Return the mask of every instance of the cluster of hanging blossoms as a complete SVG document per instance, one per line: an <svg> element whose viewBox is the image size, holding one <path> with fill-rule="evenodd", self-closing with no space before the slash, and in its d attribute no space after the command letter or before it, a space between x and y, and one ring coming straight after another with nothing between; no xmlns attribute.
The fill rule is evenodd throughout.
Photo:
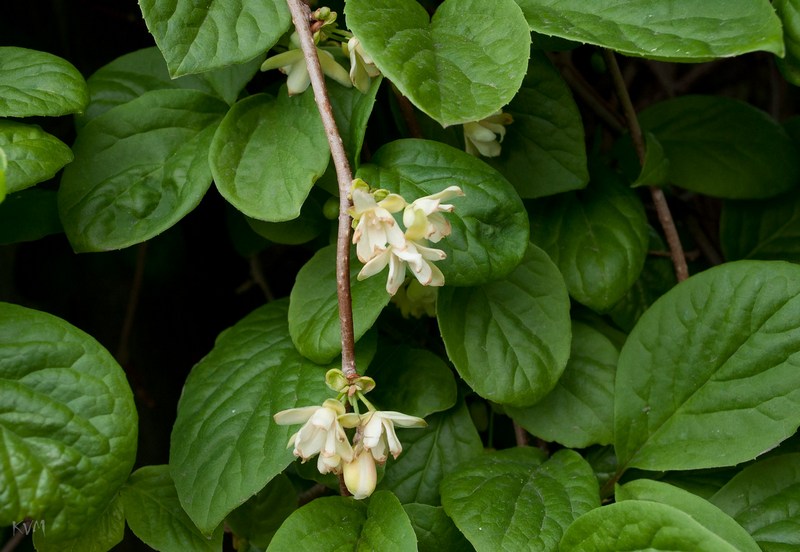
<svg viewBox="0 0 800 552"><path fill-rule="evenodd" d="M374 379L364 376L349 380L341 370L333 369L327 372L325 380L328 387L337 393L337 398L325 400L322 405L288 409L274 415L275 422L280 425L304 424L301 429L290 437L288 447L293 447L293 454L304 462L318 455L317 468L321 474L333 473L342 474L347 489L357 500L371 496L377 482L376 464L386 463L389 452L396 459L402 451L402 446L397 437L394 426L409 427L427 427L424 419L393 411L379 411L363 396L375 387ZM351 442L345 429L354 430ZM368 410L362 413L359 407L360 401ZM351 412L346 411L346 403L353 407Z"/></svg>
<svg viewBox="0 0 800 552"><path fill-rule="evenodd" d="M429 247L428 242L436 243L451 233L451 226L441 213L453 211L455 206L441 202L464 194L458 186L451 186L440 192L417 199L409 204L402 196L380 189L372 191L367 183L358 178L353 181L350 194L353 204L349 211L354 227L353 241L358 258L364 265L357 278L361 280L380 272L388 265L390 270L385 290L393 296L404 282L407 265L418 282L424 286L443 286L444 274L432 263L447 257L442 250ZM403 211L402 218L405 231L400 228L393 214Z"/></svg>

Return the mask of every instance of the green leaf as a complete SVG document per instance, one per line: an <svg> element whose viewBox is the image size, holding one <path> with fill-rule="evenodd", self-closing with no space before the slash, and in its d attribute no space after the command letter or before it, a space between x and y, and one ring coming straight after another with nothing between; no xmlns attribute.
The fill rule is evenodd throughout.
<svg viewBox="0 0 800 552"><path fill-rule="evenodd" d="M531 220L531 240L548 253L560 270L570 294L575 300L599 312L605 311L621 300L640 275L646 257L648 241L646 215L641 202L634 192L617 182L615 178L604 175L596 178L587 190L567 193L533 202L529 208Z"/></svg>
<svg viewBox="0 0 800 552"><path fill-rule="evenodd" d="M126 247L145 241L171 227L198 204L212 181L207 159L209 145L215 129L227 108L224 102L195 90L155 90L103 114L84 127L74 145L75 160L64 172L59 193L59 209L66 233L74 249L79 252L108 250Z"/></svg>
<svg viewBox="0 0 800 552"><path fill-rule="evenodd" d="M662 482L645 479L640 479L628 483L617 489L615 496L617 502L628 500L641 500L655 502L671 506L691 516L702 526L716 534L740 552L760 552L760 548L744 528L721 510L709 502L687 491Z"/></svg>
<svg viewBox="0 0 800 552"><path fill-rule="evenodd" d="M425 349L414 349L404 346L396 346L381 350L369 367L369 376L375 380L377 385L369 396L369 400L383 409L398 411L414 416L425 418L431 414L449 409L455 405L457 398L456 382L450 367L437 355Z"/></svg>
<svg viewBox="0 0 800 552"><path fill-rule="evenodd" d="M0 527L28 517L34 520L45 520L47 536L57 542L77 536L106 509L128 476L135 458L137 438L137 415L131 391L122 370L110 354L92 338L59 318L8 303L0 303L0 435L4 452L0 457Z"/></svg>
<svg viewBox="0 0 800 552"><path fill-rule="evenodd" d="M341 353L341 331L336 288L336 248L332 245L319 250L299 271L291 293L288 316L291 338L300 353L315 362L322 364L330 362ZM355 278L361 266L355 255L351 254L350 272L352 303L354 322L354 336L357 341L370 329L380 313L389 301L390 296L385 289L385 282L380 275L360 281Z"/></svg>
<svg viewBox="0 0 800 552"><path fill-rule="evenodd" d="M566 368L552 391L536 404L525 408L505 407L506 413L532 434L547 441L554 441L571 448L584 448L594 444L610 444L613 440L614 380L619 352L616 346L600 332L582 323L573 322L571 352Z"/></svg>
<svg viewBox="0 0 800 552"><path fill-rule="evenodd" d="M251 96L235 104L219 125L212 141L209 156L210 165L216 186L225 199L246 215L261 220L276 222L294 219L300 215L300 210L314 183L325 172L330 156L326 135L312 93L289 97L284 86L276 99L263 93Z"/></svg>
<svg viewBox="0 0 800 552"><path fill-rule="evenodd" d="M580 42L594 44L626 54L664 61L697 62L762 50L782 56L784 51L780 23L767 0L709 0L702 2L691 0L669 0L658 2L646 0L599 0L589 3L582 0L517 0L524 12L532 31Z"/></svg>
<svg viewBox="0 0 800 552"><path fill-rule="evenodd" d="M58 116L83 111L88 101L88 96L86 84L82 76L73 65L61 58L45 52L15 47L0 47L0 117Z"/></svg>
<svg viewBox="0 0 800 552"><path fill-rule="evenodd" d="M226 522L238 541L245 541L262 549L266 549L275 533L281 525L297 508L297 497L296 492L289 478L283 474L279 474L263 489L227 516Z"/></svg>
<svg viewBox="0 0 800 552"><path fill-rule="evenodd" d="M128 524L135 535L150 547L161 552L180 552L190 549L194 551L220 551L222 547L222 525L218 527L210 539L202 535L181 506L167 465L139 467L130 477L121 494Z"/></svg>
<svg viewBox="0 0 800 552"><path fill-rule="evenodd" d="M442 502L444 509L477 550L535 550L543 552L556 551L563 532L576 518L600 505L598 482L591 468L582 457L573 451L565 450L557 452L547 462L539 448L513 448L487 454L462 466L442 481Z"/></svg>
<svg viewBox="0 0 800 552"><path fill-rule="evenodd" d="M271 416L284 409L320 404L331 394L324 384L324 368L306 361L294 348L287 327L287 303L282 299L257 309L219 336L212 351L193 368L185 383L172 433L170 453L170 469L182 506L202 532L209 535L230 512L260 490L295 459L285 445L297 428L275 424Z"/></svg>
<svg viewBox="0 0 800 552"><path fill-rule="evenodd" d="M32 188L14 194L0 204L0 244L5 244L37 240L48 235L63 232L58 214L56 191Z"/></svg>
<svg viewBox="0 0 800 552"><path fill-rule="evenodd" d="M68 146L36 125L29 125L7 120L0 120L0 146L5 154L7 165L0 167L5 169L5 184L7 193L13 193L52 178L60 169L73 160L73 154Z"/></svg>
<svg viewBox="0 0 800 552"><path fill-rule="evenodd" d="M414 0L348 0L345 11L348 26L359 39L364 49L384 75L419 108L444 126L483 119L507 104L515 95L526 72L530 35L523 14L513 0L498 0L488 3L478 0L444 0L431 19L423 7Z"/></svg>
<svg viewBox="0 0 800 552"><path fill-rule="evenodd" d="M795 85L800 85L800 2L797 0L773 0L772 5L782 23L783 31L783 39L787 53L784 57L776 59L777 64L786 80Z"/></svg>
<svg viewBox="0 0 800 552"><path fill-rule="evenodd" d="M641 318L621 351L616 377L615 444L620 465L652 470L676 470L728 466L752 459L792 435L800 424L800 373L796 369L796 354L800 347L800 320L796 317L800 304L800 266L782 262L738 261L713 268L692 277L674 288L657 301Z"/></svg>
<svg viewBox="0 0 800 552"><path fill-rule="evenodd" d="M275 243L294 245L306 243L327 231L331 226L330 221L323 216L322 208L311 195L306 200L301 207L299 216L292 220L281 222L268 222L246 217L246 224L256 233L260 236Z"/></svg>
<svg viewBox="0 0 800 552"><path fill-rule="evenodd" d="M742 470L711 498L711 502L731 516L751 534L764 552L790 552L800 548L800 511L797 506L800 502L800 454L792 453L762 460Z"/></svg>
<svg viewBox="0 0 800 552"><path fill-rule="evenodd" d="M416 538L408 517L397 499L390 492L375 492L367 503L344 497L327 497L314 500L292 514L277 532L267 551L278 552L289 550L301 550L311 552L320 552L352 550L372 550L384 552L416 551Z"/></svg>
<svg viewBox="0 0 800 552"><path fill-rule="evenodd" d="M377 188L384 188L401 195L410 202L420 197L439 192L452 184L460 186L466 196L450 200L455 207L455 213L445 215L452 226L452 234L434 245L447 254L447 258L437 264L445 276L447 285L464 286L476 285L501 278L511 272L521 261L529 242L528 218L518 195L505 178L481 161L464 152L437 142L410 139L395 141L381 147L371 159L371 164L362 166L356 175Z"/></svg>
<svg viewBox="0 0 800 552"><path fill-rule="evenodd" d="M475 550L464 536L456 527L453 522L447 515L442 507L431 506L426 504L412 503L403 505L416 534L419 552L469 552Z"/></svg>
<svg viewBox="0 0 800 552"><path fill-rule="evenodd" d="M794 145L786 131L766 113L744 102L720 96L684 96L655 104L639 115L641 127L655 135L669 160L669 180L675 185L710 196L737 199L770 197L793 188L800 179L800 166ZM724 13L734 13L731 6L725 6Z"/></svg>
<svg viewBox="0 0 800 552"><path fill-rule="evenodd" d="M355 87L347 88L335 82L329 83L328 88L333 113L351 165L355 169L360 165L361 151L369 118L372 112L380 85L383 79L379 76L378 78L373 78L368 93L362 93Z"/></svg>
<svg viewBox="0 0 800 552"><path fill-rule="evenodd" d="M519 406L534 404L552 390L564 370L569 356L571 335L568 294L558 269L541 249L531 245L521 264L505 279L471 288L443 288L438 295L437 318L448 356L464 380L481 396L498 403Z"/></svg>
<svg viewBox="0 0 800 552"><path fill-rule="evenodd" d="M442 478L453 472L460 463L480 455L483 449L481 441L463 400L459 400L455 407L445 412L434 414L427 418L428 427L423 429L397 429L397 435L403 446L403 451L397 459L387 463L384 476L378 485L379 489L391 490L403 504L420 503L436 506L440 505L439 486Z"/></svg>
<svg viewBox="0 0 800 552"><path fill-rule="evenodd" d="M560 544L559 552L616 552L623 550L631 552L739 552L734 547L696 521L689 515L671 506L654 502L634 500L627 500L590 511L579 518L567 529Z"/></svg>
<svg viewBox="0 0 800 552"><path fill-rule="evenodd" d="M519 91L504 111L513 115L514 122L507 126L500 157L484 160L502 173L514 186L522 198L534 198L584 188L589 180L583 126L580 114L569 89L558 72L542 52L532 50L527 73Z"/></svg>
<svg viewBox="0 0 800 552"><path fill-rule="evenodd" d="M781 260L800 262L800 187L786 194L763 201L740 201L730 200L724 201L720 221L720 240L725 258L729 260L748 259Z"/></svg>
<svg viewBox="0 0 800 552"><path fill-rule="evenodd" d="M170 78L164 58L156 47L151 47L125 54L97 70L87 81L90 101L83 116L76 119L79 127L85 126L88 122L112 108L133 100L149 91L161 89L194 89L217 97L232 105L236 100L240 92L257 71L263 58L259 57L243 65L234 65L215 71L199 75L189 75L175 79Z"/></svg>
<svg viewBox="0 0 800 552"><path fill-rule="evenodd" d="M198 73L246 62L270 49L290 26L291 20L285 0L243 0L211 1L199 4L191 0L140 0L139 4L147 26L164 56L171 76L176 77L191 73Z"/></svg>
<svg viewBox="0 0 800 552"><path fill-rule="evenodd" d="M41 524L41 530L32 530L34 546L37 552L106 552L114 547L123 540L125 527L125 518L122 500L117 493L104 510L87 524L83 526L81 531L74 537L66 539L53 538L46 523Z"/></svg>
<svg viewBox="0 0 800 552"><path fill-rule="evenodd" d="M632 187L649 186L660 186L668 184L670 161L665 155L663 147L654 134L650 132L645 132L646 143L645 160L644 165L635 181L631 185Z"/></svg>

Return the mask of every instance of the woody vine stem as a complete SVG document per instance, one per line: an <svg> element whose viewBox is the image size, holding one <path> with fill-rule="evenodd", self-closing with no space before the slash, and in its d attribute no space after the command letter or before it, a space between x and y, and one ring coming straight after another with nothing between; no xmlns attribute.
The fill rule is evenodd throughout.
<svg viewBox="0 0 800 552"><path fill-rule="evenodd" d="M351 223L348 211L350 204L348 197L353 177L341 137L334 118L324 78L310 28L311 20L310 8L300 0L286 0L288 4L306 62L315 99L325 130L336 171L339 191L339 215L338 222L336 279L342 343L342 370L349 380L358 377L355 361L354 347L355 345L351 297L349 260Z"/></svg>

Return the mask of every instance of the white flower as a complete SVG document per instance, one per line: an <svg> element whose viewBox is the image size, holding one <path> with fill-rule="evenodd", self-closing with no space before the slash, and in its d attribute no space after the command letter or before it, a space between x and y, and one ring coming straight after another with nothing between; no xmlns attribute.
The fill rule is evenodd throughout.
<svg viewBox="0 0 800 552"><path fill-rule="evenodd" d="M303 427L290 438L288 446L294 445L293 454L305 461L319 453L318 468L321 473L337 472L342 462L350 462L353 457L353 451L339 418L345 415L345 409L341 402L329 398L320 406L314 406L284 410L274 415L275 422L280 425L290 425L304 423Z"/></svg>
<svg viewBox="0 0 800 552"><path fill-rule="evenodd" d="M352 187L351 194L353 206L348 212L356 224L352 242L357 245L356 250L359 260L363 263L367 263L386 249L388 244L394 247L403 247L405 243L405 238L402 231L397 224L392 214L401 210L405 207L406 203L402 197L396 194L388 194L384 199L376 202L366 183L357 179Z"/></svg>
<svg viewBox="0 0 800 552"><path fill-rule="evenodd" d="M444 276L440 269L431 262L446 258L445 253L440 250L423 246L420 244L406 240L402 247L389 246L370 259L358 274L357 279L362 280L380 272L389 264L389 276L387 280L386 290L390 295L394 295L405 280L406 263L421 285L440 286L444 285Z"/></svg>
<svg viewBox="0 0 800 552"><path fill-rule="evenodd" d="M294 32L289 40L293 48L264 60L261 66L261 72L276 68L288 76L287 81L287 89L290 96L302 93L307 89L310 83L310 79L304 55L300 48L299 39ZM334 56L329 52L320 48L316 48L321 68L324 74L332 78L347 88L352 86L348 72L336 62Z"/></svg>
<svg viewBox="0 0 800 552"><path fill-rule="evenodd" d="M506 131L505 126L513 122L513 116L500 110L490 116L480 121L470 122L463 125L466 152L475 155L482 155L486 157L496 157L500 155L501 151L501 145Z"/></svg>
<svg viewBox="0 0 800 552"><path fill-rule="evenodd" d="M451 225L440 212L450 212L454 211L454 206L449 204L441 204L441 201L464 195L463 191L457 186L451 186L437 193L417 199L404 208L403 222L407 229L405 238L415 241L426 239L434 243L438 242L444 237L451 233Z"/></svg>
<svg viewBox="0 0 800 552"><path fill-rule="evenodd" d="M426 427L427 424L424 419L393 411L372 411L362 415L363 432L362 443L364 448L369 449L375 461L381 463L387 460L387 448L395 460L402 451L402 446L395 433L394 426L396 424L402 427Z"/></svg>
<svg viewBox="0 0 800 552"><path fill-rule="evenodd" d="M363 499L369 497L375 489L377 481L377 473L374 459L368 450L362 447L357 447L358 451L352 461L346 462L343 466L343 477L347 488L355 499Z"/></svg>
<svg viewBox="0 0 800 552"><path fill-rule="evenodd" d="M371 78L376 77L380 75L380 71L375 65L371 57L366 54L360 42L356 37L351 37L345 46L343 42L343 49L350 59L350 70L349 75L352 83L357 89L363 93L368 93Z"/></svg>

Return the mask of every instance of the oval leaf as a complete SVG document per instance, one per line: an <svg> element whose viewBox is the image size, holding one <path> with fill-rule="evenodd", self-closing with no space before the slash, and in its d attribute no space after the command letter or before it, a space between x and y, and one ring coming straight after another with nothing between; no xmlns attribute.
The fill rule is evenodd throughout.
<svg viewBox="0 0 800 552"><path fill-rule="evenodd" d="M634 500L627 500L592 510L575 521L567 530L560 544L559 552L616 552L623 550L630 552L739 552L734 547L696 521L689 515L671 506L654 502Z"/></svg>
<svg viewBox="0 0 800 552"><path fill-rule="evenodd" d="M233 64L246 62L270 49L289 27L291 20L285 0L212 0L198 4L191 0L140 0L139 4L147 26L157 45L163 54L172 77L218 69Z"/></svg>
<svg viewBox="0 0 800 552"><path fill-rule="evenodd" d="M447 515L442 507L437 507L424 504L411 503L403 505L416 534L419 552L474 552L473 548Z"/></svg>
<svg viewBox="0 0 800 552"><path fill-rule="evenodd" d="M104 510L87 524L83 526L81 531L74 537L66 539L54 538L52 533L48 533L48 527L45 520L41 520L40 530L34 525L32 529L34 547L37 552L108 552L123 540L125 532L125 514L120 496L117 493Z"/></svg>
<svg viewBox="0 0 800 552"><path fill-rule="evenodd" d="M57 206L57 191L35 188L30 188L6 198L0 205L0 244L4 244L37 240L48 235L59 233L63 231L59 218Z"/></svg>
<svg viewBox="0 0 800 552"><path fill-rule="evenodd" d="M5 152L7 163L5 178L7 193L11 193L24 189L51 178L63 167L73 160L73 154L68 146L50 134L44 131L38 126L24 124L6 120L0 120L0 147Z"/></svg>
<svg viewBox="0 0 800 552"><path fill-rule="evenodd" d="M556 267L543 251L531 245L521 264L505 279L471 288L444 288L439 292L437 316L448 356L466 382L481 396L497 403L524 406L535 403L552 390L564 370L569 356L571 333L568 296L562 279Z"/></svg>
<svg viewBox="0 0 800 552"><path fill-rule="evenodd" d="M228 107L220 100L194 90L155 90L109 111L93 120L79 134L73 149L76 159L64 172L59 193L59 208L68 238L76 251L97 251L122 248L145 241L171 227L198 204L212 181L207 159L209 146L216 126Z"/></svg>
<svg viewBox="0 0 800 552"><path fill-rule="evenodd" d="M789 552L800 548L800 512L797 507L800 502L800 454L794 453L765 459L745 468L713 496L710 501L731 516L749 532L765 552Z"/></svg>
<svg viewBox="0 0 800 552"><path fill-rule="evenodd" d="M182 506L197 526L206 534L211 534L228 513L259 491L294 459L286 444L297 428L275 424L271 416L284 409L319 404L330 395L324 383L324 369L307 361L295 350L288 333L286 301L278 301L259 308L220 335L210 353L193 368L187 380L178 406L177 419L173 427L170 451L170 469Z"/></svg>
<svg viewBox="0 0 800 552"><path fill-rule="evenodd" d="M73 65L61 58L45 52L15 47L0 47L0 117L57 116L82 112L88 101L88 94L86 84L82 76Z"/></svg>
<svg viewBox="0 0 800 552"><path fill-rule="evenodd" d="M478 0L444 0L431 19L423 7L414 0L348 0L345 11L348 25L382 73L419 108L444 126L483 119L507 104L518 90L526 72L530 35L524 16L513 0L498 0L488 3Z"/></svg>
<svg viewBox="0 0 800 552"><path fill-rule="evenodd" d="M800 266L779 262L740 261L722 265L694 276L667 292L642 316L621 351L616 380L615 429L616 450L620 465L652 470L674 470L728 466L754 458L793 434L800 424L800 373L796 368L800 339Z"/></svg>
<svg viewBox="0 0 800 552"><path fill-rule="evenodd" d="M608 177L595 178L587 190L568 193L534 202L530 208L532 241L547 252L561 271L570 294L575 300L599 312L606 311L622 299L640 275L647 254L648 236L647 219L641 202L634 192Z"/></svg>
<svg viewBox="0 0 800 552"><path fill-rule="evenodd" d="M703 2L692 0L670 0L655 2L648 0L599 0L589 3L582 0L517 0L524 12L531 29L537 32L579 42L594 44L626 54L664 61L697 62L762 50L782 56L784 50L780 23L767 0L707 0Z"/></svg>
<svg viewBox="0 0 800 552"><path fill-rule="evenodd" d="M289 332L294 343L300 353L315 362L322 364L332 361L342 350L339 310L336 288L336 246L329 246L319 250L299 271L291 294L288 314ZM360 266L355 254L351 254L351 265L350 276L355 340L359 339L370 329L380 313L389 301L390 296L385 289L385 284L380 275L361 281L356 279Z"/></svg>
<svg viewBox="0 0 800 552"><path fill-rule="evenodd" d="M250 218L273 222L290 220L299 216L301 208L314 183L325 171L330 157L326 135L312 93L289 97L284 86L276 99L263 93L251 96L235 104L218 127L211 144L209 159L216 186L225 199Z"/></svg>
<svg viewBox="0 0 800 552"><path fill-rule="evenodd" d="M150 547L161 552L181 552L186 550L215 552L222 549L222 525L218 527L211 538L206 538L195 526L181 506L167 465L140 467L132 474L121 492L127 523L136 536Z"/></svg>
<svg viewBox="0 0 800 552"><path fill-rule="evenodd" d="M132 394L122 370L110 354L91 337L59 318L15 305L0 302L0 438L3 444L3 453L0 457L0 526L7 526L24 519L45 520L47 537L55 542L77 536L105 510L130 473L135 458L137 439L137 417Z"/></svg>
<svg viewBox="0 0 800 552"><path fill-rule="evenodd" d="M327 497L314 500L291 515L278 531L270 544L268 551L277 552L288 550L301 550L311 552L330 552L342 550L372 550L384 552L412 552L416 550L416 538L411 524L400 503L390 492L375 492L367 503L344 497Z"/></svg>
<svg viewBox="0 0 800 552"><path fill-rule="evenodd" d="M408 201L439 192L451 185L459 185L466 195L450 200L456 211L445 215L452 226L452 234L434 245L447 254L447 258L437 264L445 276L447 285L465 286L476 285L503 277L517 266L525 253L529 240L528 219L518 195L511 185L496 171L471 155L440 143L422 140L398 140L381 147L371 160L372 165L362 165L357 174L374 188L384 188L401 195Z"/></svg>
<svg viewBox="0 0 800 552"><path fill-rule="evenodd" d="M498 169L514 186L522 198L536 198L585 187L589 180L583 126L580 114L569 89L558 72L542 52L532 50L527 74L519 91L504 111L513 115L513 123L507 126L500 156L496 158L485 158L488 163Z"/></svg>
<svg viewBox="0 0 800 552"><path fill-rule="evenodd" d="M607 445L613 441L614 380L619 352L616 346L600 332L582 323L573 322L571 352L566 368L552 391L533 406L523 408L505 407L506 412L519 424L534 435L547 441L553 441L572 448L583 448L595 444Z"/></svg>
<svg viewBox="0 0 800 552"><path fill-rule="evenodd" d="M660 143L669 162L668 179L678 186L710 196L735 199L771 197L794 187L800 178L800 165L794 144L786 131L766 113L744 102L720 96L685 96L656 104L640 113L640 122L643 129L652 132ZM725 6L724 13L733 13L730 6Z"/></svg>
<svg viewBox="0 0 800 552"><path fill-rule="evenodd" d="M599 491L597 480L589 464L573 451L563 450L555 453L552 458L543 463L544 455L540 450L532 448L514 448L491 453L465 464L441 482L443 508L477 550L534 550L542 552L556 551L565 529L578 517L591 510L600 506Z"/></svg>

